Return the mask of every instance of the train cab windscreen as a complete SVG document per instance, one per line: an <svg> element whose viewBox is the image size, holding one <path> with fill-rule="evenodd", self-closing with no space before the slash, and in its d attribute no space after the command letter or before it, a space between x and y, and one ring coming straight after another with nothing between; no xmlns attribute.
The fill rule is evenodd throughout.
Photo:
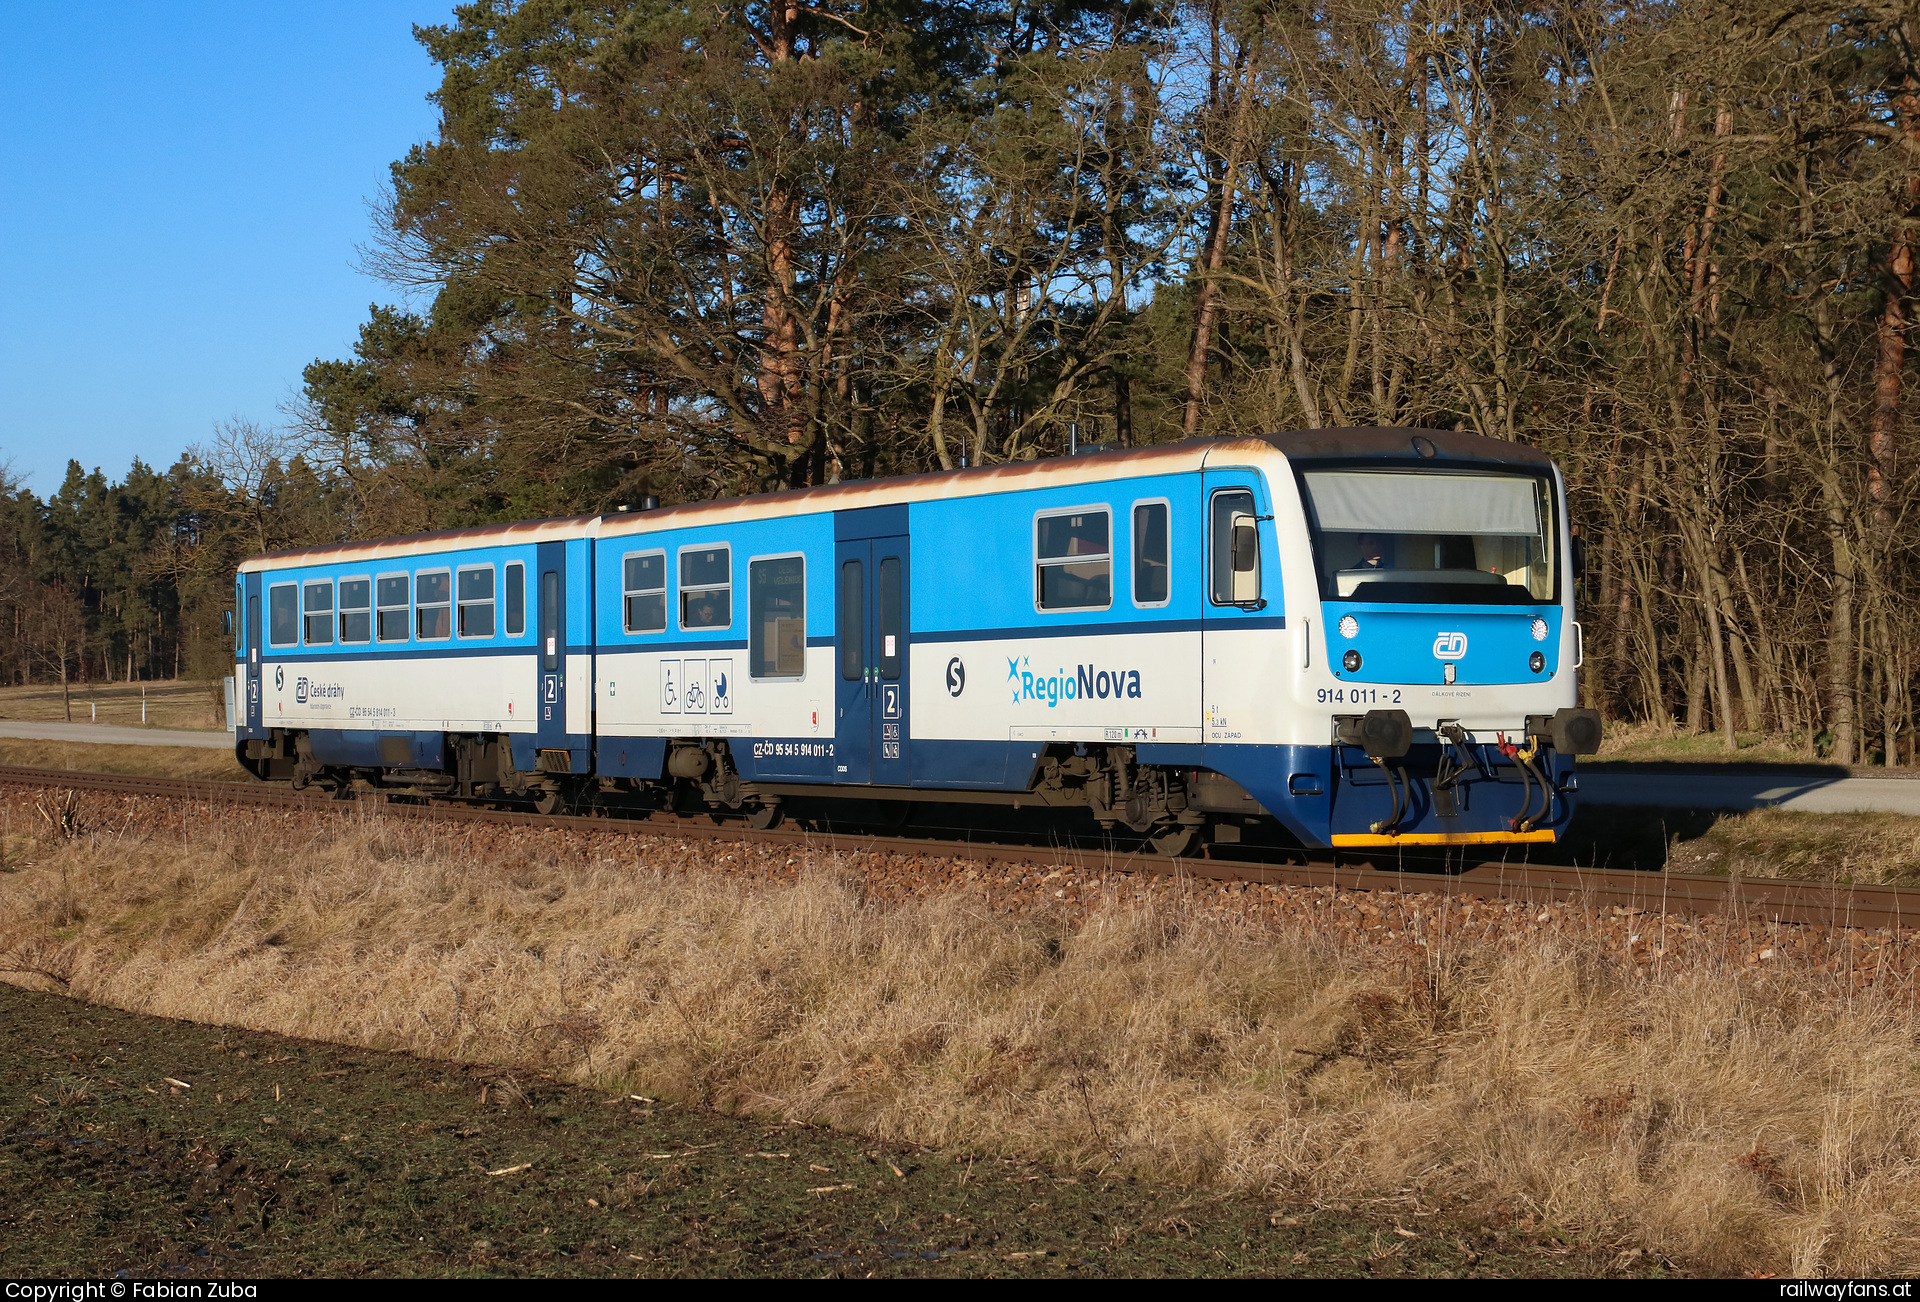
<svg viewBox="0 0 1920 1302"><path fill-rule="evenodd" d="M1529 604L1549 602L1555 598L1553 500L1549 480L1529 475L1519 475L1344 469L1305 472L1300 476L1314 526L1317 565L1323 598L1382 603Z"/></svg>

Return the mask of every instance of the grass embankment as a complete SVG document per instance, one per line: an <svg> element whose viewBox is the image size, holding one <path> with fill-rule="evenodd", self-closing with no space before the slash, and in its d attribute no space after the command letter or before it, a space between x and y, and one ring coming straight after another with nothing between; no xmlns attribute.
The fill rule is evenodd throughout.
<svg viewBox="0 0 1920 1302"><path fill-rule="evenodd" d="M236 761L231 749L217 750L194 747L83 744L52 741L0 738L0 765L157 777L195 778L249 782L254 780Z"/></svg>
<svg viewBox="0 0 1920 1302"><path fill-rule="evenodd" d="M1719 732L1689 732L1671 725L1663 726L1654 723L1610 721L1606 724L1601 749L1592 762L1739 764L1775 764L1839 769L1803 734L1736 732L1736 749L1729 751ZM1864 775L1884 775L1892 771L1913 773L1911 764L1892 770L1878 762L1879 750L1873 750L1864 763L1852 766L1852 772ZM1877 738L1867 738L1869 745L1877 744Z"/></svg>
<svg viewBox="0 0 1920 1302"><path fill-rule="evenodd" d="M145 726L164 729L209 730L225 729L222 683L180 680L144 683L74 684L70 686L71 721L142 727L143 691L145 702ZM67 721L68 701L58 683L0 687L0 720Z"/></svg>
<svg viewBox="0 0 1920 1302"><path fill-rule="evenodd" d="M1920 818L1888 813L1822 814L1759 810L1719 817L1694 834L1673 840L1668 853L1669 871L1836 881L1867 884L1920 885Z"/></svg>
<svg viewBox="0 0 1920 1302"><path fill-rule="evenodd" d="M1737 751L1728 751L1720 733L1694 733L1648 723L1607 722L1600 750L1593 759L1600 762L1631 761L1635 762L1772 763L1806 765L1823 763L1815 749L1805 744L1804 738L1789 738L1774 734L1736 733Z"/></svg>
<svg viewBox="0 0 1920 1302"><path fill-rule="evenodd" d="M20 838L35 821L14 802L0 898L0 948L25 983L52 972L73 995L129 1009L469 1062L509 1062L614 1092L680 1099L773 1121L800 1120L899 1144L1051 1161L1059 1174L1129 1175L1319 1207L1384 1197L1411 1216L1440 1206L1506 1226L1551 1227L1597 1269L1640 1247L1702 1270L1866 1274L1908 1271L1920 1263L1920 1022L1910 985L1833 948L1728 935L1728 944L1681 944L1679 925L1586 912L1463 905L1031 875L1020 914L987 907L1010 898L985 868L934 874L775 850L263 813L100 815L101 830L70 843ZM722 872L683 872L694 854Z"/></svg>

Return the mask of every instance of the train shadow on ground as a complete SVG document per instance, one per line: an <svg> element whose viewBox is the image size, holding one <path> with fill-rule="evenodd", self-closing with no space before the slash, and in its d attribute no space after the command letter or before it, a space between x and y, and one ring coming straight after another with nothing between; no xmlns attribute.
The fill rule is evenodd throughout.
<svg viewBox="0 0 1920 1302"><path fill-rule="evenodd" d="M1565 836L1551 847L1536 847L1527 860L1532 863L1659 872L1666 867L1673 842L1693 840L1706 834L1725 813L1719 810L1654 807L1583 805L1577 809Z"/></svg>

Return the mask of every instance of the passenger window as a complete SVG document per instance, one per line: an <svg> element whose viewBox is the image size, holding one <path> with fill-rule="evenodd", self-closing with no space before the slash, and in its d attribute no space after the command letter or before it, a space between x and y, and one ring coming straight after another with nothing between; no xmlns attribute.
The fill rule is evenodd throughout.
<svg viewBox="0 0 1920 1302"><path fill-rule="evenodd" d="M864 609L863 564L856 559L844 562L841 570L839 629L841 671L844 681L858 681L864 677Z"/></svg>
<svg viewBox="0 0 1920 1302"><path fill-rule="evenodd" d="M805 584L804 559L799 556L750 561L749 573L750 626L749 630L751 675L756 678L804 676L805 668Z"/></svg>
<svg viewBox="0 0 1920 1302"><path fill-rule="evenodd" d="M495 630L495 572L491 566L463 570L457 572L457 624L459 636L463 638L492 638Z"/></svg>
<svg viewBox="0 0 1920 1302"><path fill-rule="evenodd" d="M1133 601L1136 606L1156 606L1168 604L1170 597L1169 509L1167 503L1137 503L1133 509Z"/></svg>
<svg viewBox="0 0 1920 1302"><path fill-rule="evenodd" d="M416 636L422 640L443 640L451 636L450 574L446 571L419 573L415 579Z"/></svg>
<svg viewBox="0 0 1920 1302"><path fill-rule="evenodd" d="M680 554L681 586L680 626L683 630L707 628L727 628L731 626L731 589L730 548L723 546L685 551Z"/></svg>
<svg viewBox="0 0 1920 1302"><path fill-rule="evenodd" d="M1106 510L1082 510L1038 517L1036 524L1036 605L1042 609L1107 608L1111 603L1111 566L1109 514Z"/></svg>
<svg viewBox="0 0 1920 1302"><path fill-rule="evenodd" d="M878 592L881 678L888 681L896 681L900 678L904 646L904 634L902 613L902 566L900 557L890 556L881 559L878 569Z"/></svg>
<svg viewBox="0 0 1920 1302"><path fill-rule="evenodd" d="M371 638L371 583L367 578L341 580L339 584L339 612L340 642L366 644Z"/></svg>
<svg viewBox="0 0 1920 1302"><path fill-rule="evenodd" d="M666 588L664 551L627 555L623 561L624 628L627 633L649 633L665 631L666 626Z"/></svg>
<svg viewBox="0 0 1920 1302"><path fill-rule="evenodd" d="M558 670L560 659L560 590L558 571L543 571L540 616L542 643L542 671Z"/></svg>
<svg viewBox="0 0 1920 1302"><path fill-rule="evenodd" d="M304 589L305 618L304 627L304 640L307 645L329 645L333 639L333 585L331 581L308 582Z"/></svg>
<svg viewBox="0 0 1920 1302"><path fill-rule="evenodd" d="M1210 540L1211 601L1217 605L1257 606L1261 599L1258 527L1253 494L1245 489L1216 492L1211 499Z"/></svg>
<svg viewBox="0 0 1920 1302"><path fill-rule="evenodd" d="M410 593L410 575L380 576L377 581L377 631L381 642L405 642L409 637Z"/></svg>
<svg viewBox="0 0 1920 1302"><path fill-rule="evenodd" d="M525 630L525 602L524 565L515 561L505 566L505 632L507 636L522 636Z"/></svg>
<svg viewBox="0 0 1920 1302"><path fill-rule="evenodd" d="M290 646L296 644L298 637L299 614L298 607L298 588L296 584L273 585L269 592L269 644L275 646Z"/></svg>

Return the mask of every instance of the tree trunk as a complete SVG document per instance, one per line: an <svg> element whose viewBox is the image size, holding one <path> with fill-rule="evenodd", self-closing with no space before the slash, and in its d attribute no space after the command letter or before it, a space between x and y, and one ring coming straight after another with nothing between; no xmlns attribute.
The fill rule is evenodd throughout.
<svg viewBox="0 0 1920 1302"><path fill-rule="evenodd" d="M1879 524L1891 525L1890 499L1893 493L1897 462L1906 338L1908 326L1907 300L1913 294L1915 271L1915 221L1920 218L1920 164L1909 158L1908 174L1898 189L1884 268L1884 303L1877 327L1874 407L1869 438L1868 488ZM1910 18L1903 24L1909 62L1904 75L1904 92L1895 103L1909 148L1920 152L1920 73L1911 62L1916 53L1911 43L1920 27Z"/></svg>
<svg viewBox="0 0 1920 1302"><path fill-rule="evenodd" d="M1856 756L1854 611L1856 582L1855 561L1836 469L1829 467L1821 479L1832 571L1832 582L1827 631L1829 716L1834 740L1832 757L1840 764L1852 764Z"/></svg>
<svg viewBox="0 0 1920 1302"><path fill-rule="evenodd" d="M1186 370L1186 408L1183 421L1183 431L1189 438L1198 433L1207 361L1211 350L1213 323L1218 310L1220 288L1218 275L1225 258L1242 151L1246 136L1248 102L1251 98L1249 85L1237 84L1232 89L1234 118L1223 166L1217 181L1219 193L1199 262L1202 273L1195 298L1195 323ZM1252 68L1244 46L1236 57L1236 63Z"/></svg>

